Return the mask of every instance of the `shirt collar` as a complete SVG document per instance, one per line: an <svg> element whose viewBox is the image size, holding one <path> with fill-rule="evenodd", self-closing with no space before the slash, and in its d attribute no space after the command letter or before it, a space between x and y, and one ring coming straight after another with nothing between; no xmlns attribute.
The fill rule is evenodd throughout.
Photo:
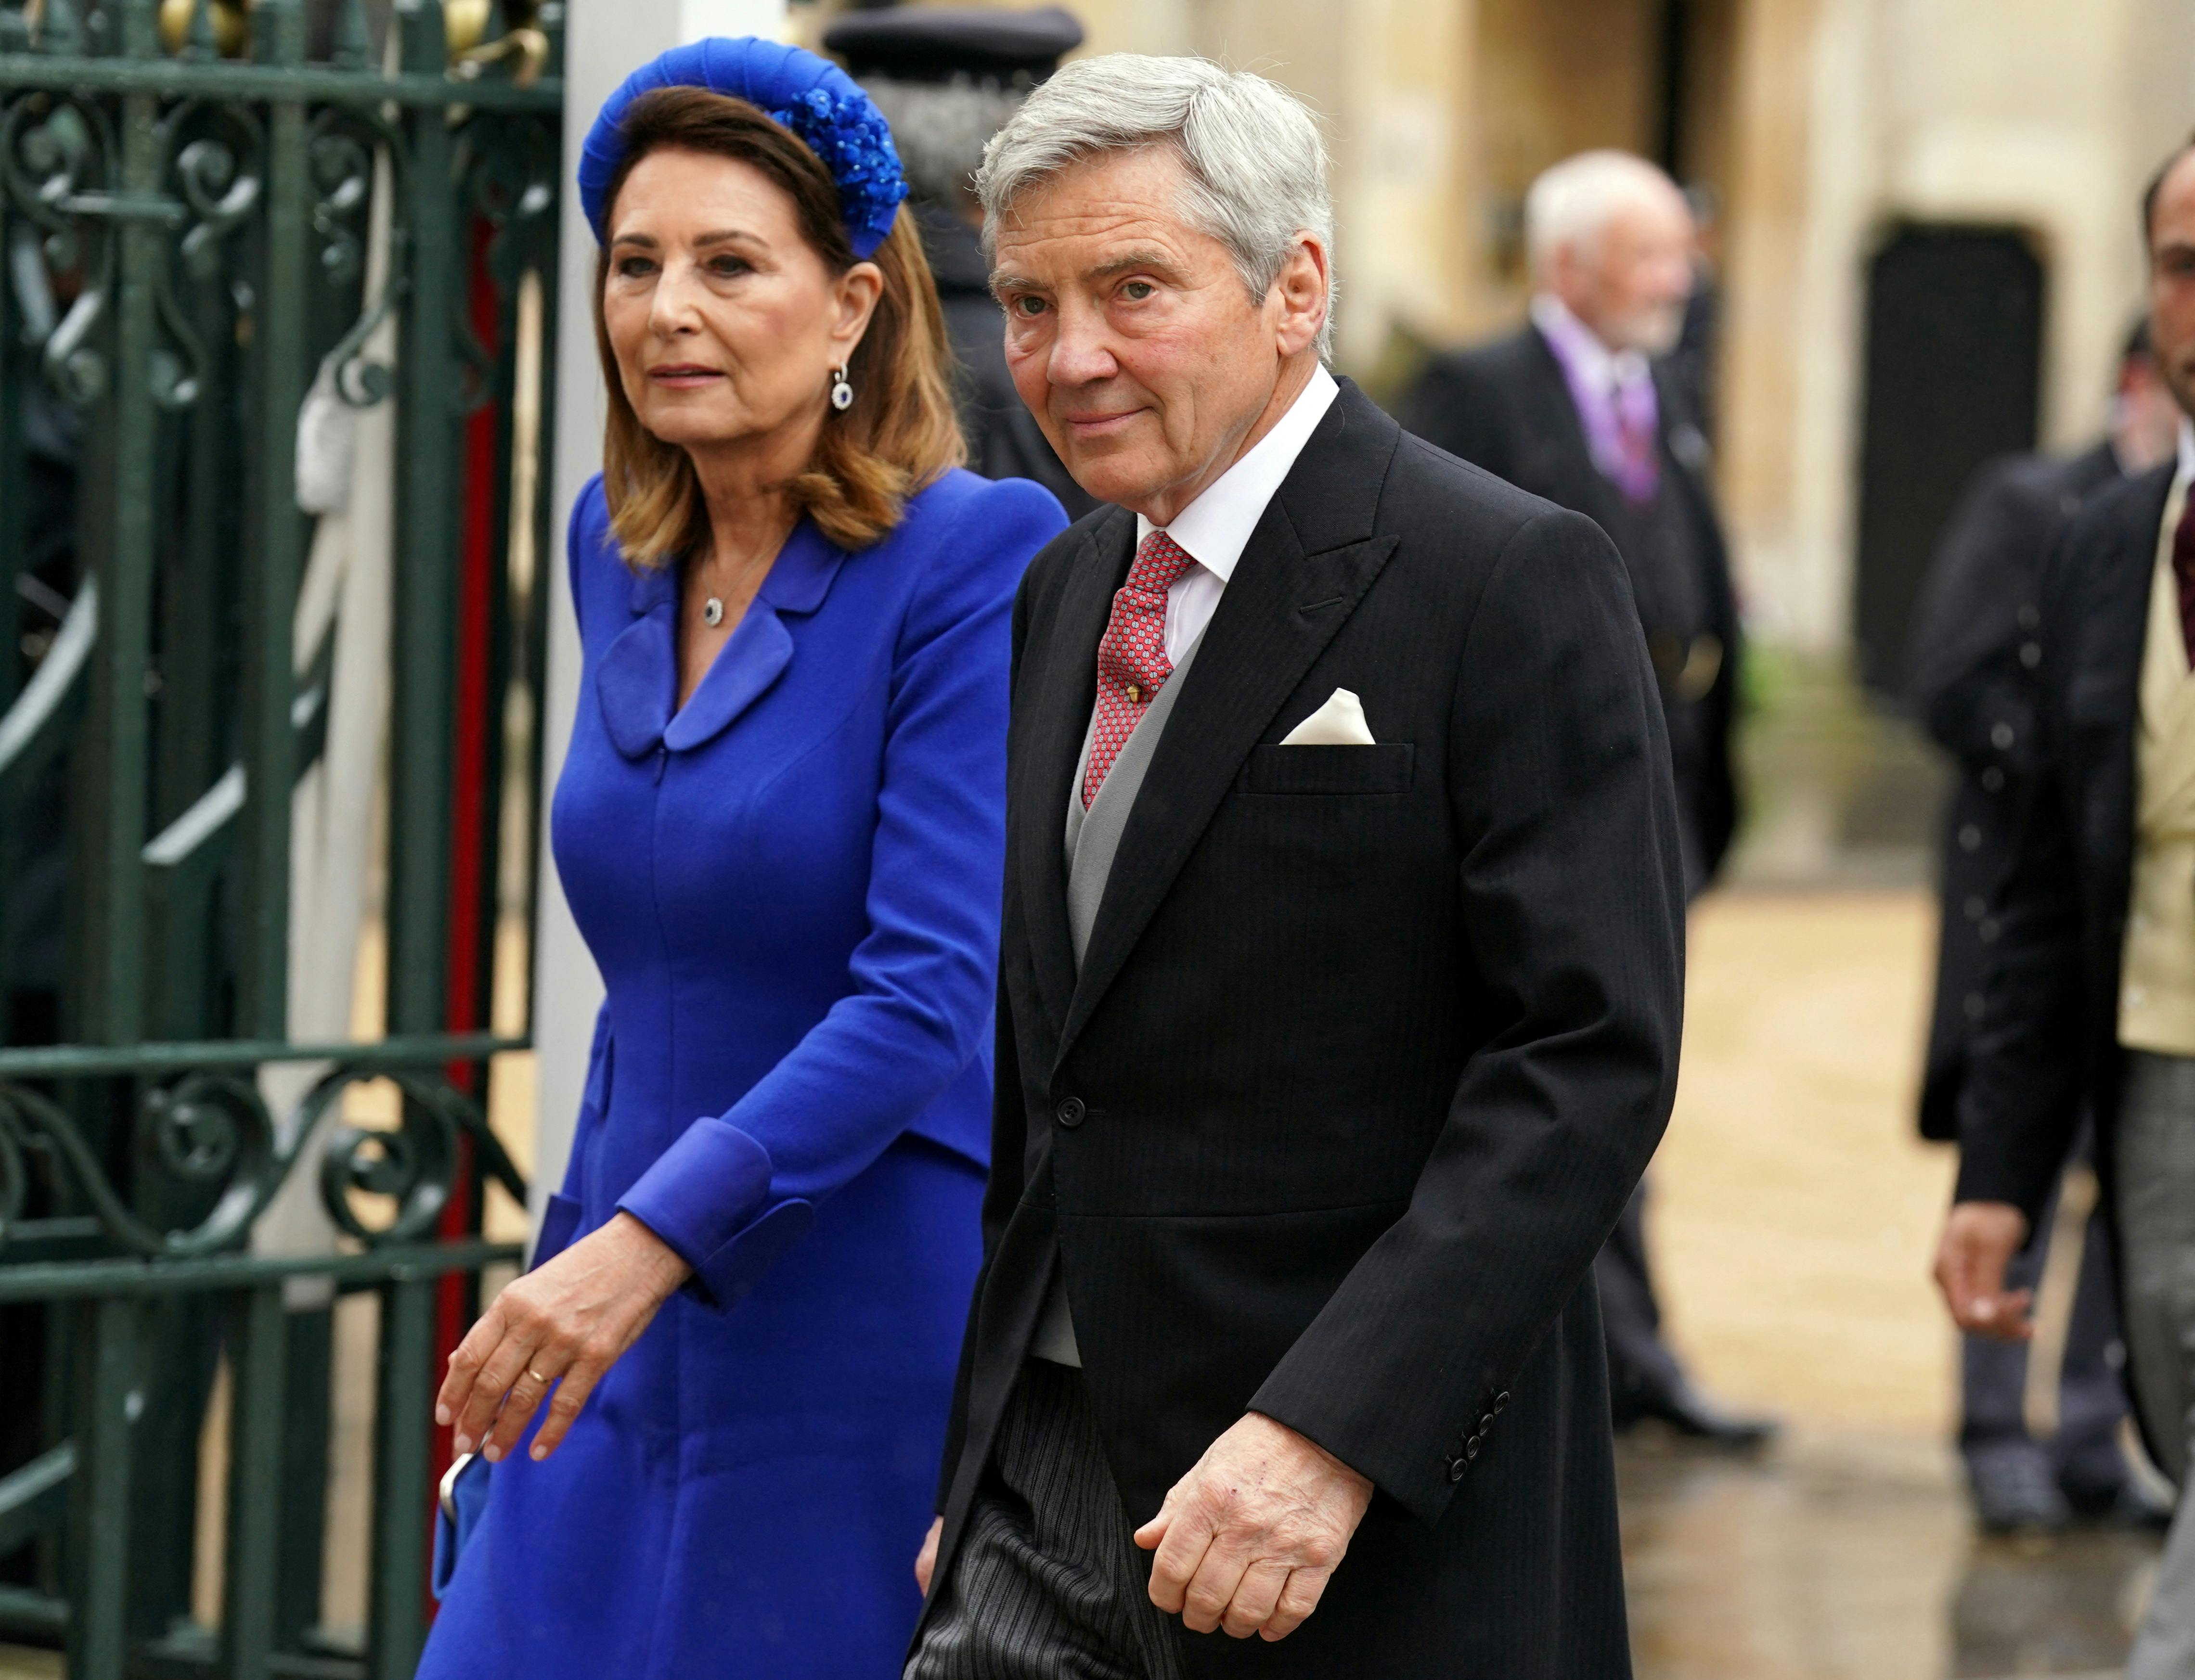
<svg viewBox="0 0 2195 1680"><path fill-rule="evenodd" d="M1257 524L1339 390L1338 383L1323 365L1316 365L1304 390L1265 436L1178 515L1166 529L1170 537L1201 566L1224 583L1230 578ZM1158 527L1140 513L1137 517L1138 544Z"/></svg>
<svg viewBox="0 0 2195 1680"><path fill-rule="evenodd" d="M2177 460L2177 475L2183 480L2195 479L2195 421L2183 415L2179 424Z"/></svg>
<svg viewBox="0 0 2195 1680"><path fill-rule="evenodd" d="M1535 293L1529 305L1532 321L1564 360L1577 370L1599 391L1613 394L1651 376L1647 359L1635 351L1613 351L1556 296L1547 291Z"/></svg>

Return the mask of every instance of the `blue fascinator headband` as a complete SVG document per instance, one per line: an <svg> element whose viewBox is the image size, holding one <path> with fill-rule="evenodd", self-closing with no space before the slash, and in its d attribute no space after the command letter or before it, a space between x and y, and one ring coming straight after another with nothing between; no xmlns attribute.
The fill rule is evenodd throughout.
<svg viewBox="0 0 2195 1680"><path fill-rule="evenodd" d="M608 187L625 152L622 123L632 103L649 92L669 87L694 87L746 101L793 132L818 156L836 181L850 243L856 258L867 259L884 239L908 191L887 124L862 89L837 66L803 49L748 37L712 38L670 50L634 72L606 101L585 142L577 175L582 204L599 242L606 239Z"/></svg>

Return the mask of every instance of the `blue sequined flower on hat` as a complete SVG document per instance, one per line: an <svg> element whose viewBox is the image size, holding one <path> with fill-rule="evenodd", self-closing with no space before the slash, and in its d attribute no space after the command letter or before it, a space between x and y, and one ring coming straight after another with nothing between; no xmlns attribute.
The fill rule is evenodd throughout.
<svg viewBox="0 0 2195 1680"><path fill-rule="evenodd" d="M889 233L908 190L887 124L864 92L838 66L803 49L751 37L716 37L668 51L633 73L605 103L585 143L577 175L583 205L599 240L606 238L607 193L624 152L622 123L631 104L646 93L672 86L698 87L748 101L793 132L817 155L834 178L851 249L858 258L867 259Z"/></svg>

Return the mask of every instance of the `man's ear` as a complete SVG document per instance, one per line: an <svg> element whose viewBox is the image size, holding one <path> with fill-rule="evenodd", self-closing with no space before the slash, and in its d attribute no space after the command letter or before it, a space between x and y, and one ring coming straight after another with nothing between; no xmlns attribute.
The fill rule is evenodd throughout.
<svg viewBox="0 0 2195 1680"><path fill-rule="evenodd" d="M1322 242L1309 234L1302 236L1275 279L1274 291L1279 299L1278 348L1283 357L1292 356L1315 343L1326 320L1332 301L1328 253Z"/></svg>

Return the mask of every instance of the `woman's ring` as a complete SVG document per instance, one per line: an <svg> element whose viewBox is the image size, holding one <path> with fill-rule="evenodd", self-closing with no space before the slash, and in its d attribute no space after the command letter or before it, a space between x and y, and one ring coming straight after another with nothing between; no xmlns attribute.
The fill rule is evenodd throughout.
<svg viewBox="0 0 2195 1680"><path fill-rule="evenodd" d="M549 1384L549 1379L529 1367L526 1373L528 1378L544 1389Z"/></svg>

